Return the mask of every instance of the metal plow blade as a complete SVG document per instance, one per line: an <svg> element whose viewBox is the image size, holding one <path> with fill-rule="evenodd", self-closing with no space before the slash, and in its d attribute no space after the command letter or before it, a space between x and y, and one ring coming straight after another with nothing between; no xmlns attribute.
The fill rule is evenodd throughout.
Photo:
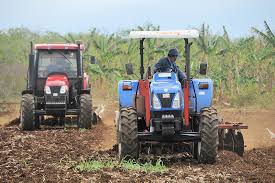
<svg viewBox="0 0 275 183"><path fill-rule="evenodd" d="M243 156L245 144L244 146L244 140L243 136L241 132L241 129L248 129L248 126L245 124L241 123L237 123L223 122L225 123L221 123L218 125L219 129L219 150L226 150L234 152L240 156Z"/></svg>

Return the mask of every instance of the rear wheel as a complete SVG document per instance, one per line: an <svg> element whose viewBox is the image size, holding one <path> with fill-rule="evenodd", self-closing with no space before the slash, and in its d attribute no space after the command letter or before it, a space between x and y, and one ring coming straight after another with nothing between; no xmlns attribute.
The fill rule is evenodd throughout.
<svg viewBox="0 0 275 183"><path fill-rule="evenodd" d="M199 162L204 163L209 163L211 164L215 162L218 151L218 145L219 141L218 132L218 121L217 112L214 108L210 107L211 108L203 108L201 113L200 120L199 128L201 133L201 142L198 143L196 149Z"/></svg>
<svg viewBox="0 0 275 183"><path fill-rule="evenodd" d="M118 148L119 160L126 159L137 159L139 155L138 140L138 130L137 117L137 113L135 109L131 107L127 108L123 108L120 110L120 114L118 122Z"/></svg>
<svg viewBox="0 0 275 183"><path fill-rule="evenodd" d="M82 94L80 97L80 113L78 119L78 127L81 128L89 129L91 128L92 116L92 103L91 96L88 94Z"/></svg>
<svg viewBox="0 0 275 183"><path fill-rule="evenodd" d="M20 121L22 129L22 130L26 131L30 131L35 129L35 123L34 106L34 99L33 95L29 94L26 94L22 96L21 106L20 111Z"/></svg>

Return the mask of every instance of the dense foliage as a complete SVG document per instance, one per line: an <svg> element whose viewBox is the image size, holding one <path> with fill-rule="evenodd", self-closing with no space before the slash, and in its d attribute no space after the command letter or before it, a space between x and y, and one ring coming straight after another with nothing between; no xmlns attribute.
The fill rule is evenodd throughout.
<svg viewBox="0 0 275 183"><path fill-rule="evenodd" d="M215 101L223 102L224 104L240 106L248 106L256 104L261 106L268 107L275 105L274 95L275 75L275 38L271 29L268 24L264 22L265 30L259 30L253 27L251 36L234 39L230 38L226 28L223 26L223 35L216 35L211 33L209 27L203 24L199 29L201 35L197 40L193 40L193 44L191 48L191 63L192 77L203 77L198 75L198 66L200 62L208 62L209 68L207 76L213 79L215 84ZM29 48L29 42L40 43L65 42L74 42L81 39L86 45L85 55L94 55L97 59L97 64L93 65L86 62L85 66L87 71L92 78L92 83L96 97L105 96L116 96L116 87L118 80L125 79L137 79L139 75L139 44L138 40L130 40L126 38L131 30L127 30L113 34L103 34L95 28L85 33L69 33L64 35L54 32L37 33L25 28L14 28L0 31L0 101L4 100L8 101L17 100L20 96L20 92L25 86L25 78L27 67ZM155 39L147 39L145 42L145 68L149 65L154 65L159 58L166 55L167 51L171 48L175 47L180 50L181 56L176 63L182 70L184 67L184 41L171 39L167 40ZM127 76L124 69L124 65L129 62L133 63L135 71L135 75ZM148 24L143 26L139 26L133 30L160 30L159 26Z"/></svg>

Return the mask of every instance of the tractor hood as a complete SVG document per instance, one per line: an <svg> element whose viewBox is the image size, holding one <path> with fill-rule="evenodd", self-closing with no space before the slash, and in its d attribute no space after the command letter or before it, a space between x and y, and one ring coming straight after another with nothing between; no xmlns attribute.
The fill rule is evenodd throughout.
<svg viewBox="0 0 275 183"><path fill-rule="evenodd" d="M151 89L151 93L176 93L180 91L181 90L181 86L179 82L177 81L178 82L174 82L170 83L172 82L162 81L164 82L152 82L150 87Z"/></svg>
<svg viewBox="0 0 275 183"><path fill-rule="evenodd" d="M171 110L175 110L182 111L184 106L183 103L183 94L180 82L179 82L176 74L172 72L170 73L155 73L153 77L153 79L150 86L151 98L151 111ZM179 100L180 102L175 102L174 104L175 99L177 101Z"/></svg>
<svg viewBox="0 0 275 183"><path fill-rule="evenodd" d="M176 74L174 73L155 73L153 79L151 83L150 90L151 88L151 93L176 93L180 91L181 91L181 85L177 78Z"/></svg>
<svg viewBox="0 0 275 183"><path fill-rule="evenodd" d="M46 81L45 87L46 86L65 86L69 87L69 82L67 76L63 74L51 74L53 75L49 75Z"/></svg>

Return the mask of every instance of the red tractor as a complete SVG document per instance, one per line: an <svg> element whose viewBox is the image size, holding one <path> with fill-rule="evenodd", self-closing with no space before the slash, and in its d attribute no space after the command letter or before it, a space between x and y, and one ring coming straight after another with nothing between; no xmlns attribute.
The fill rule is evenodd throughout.
<svg viewBox="0 0 275 183"><path fill-rule="evenodd" d="M20 121L22 130L32 130L40 128L40 125L46 123L49 118L52 124L64 125L68 116L72 117L75 116L77 120L77 126L80 128L90 129L92 122L96 122L96 116L93 112L91 94L91 90L87 75L83 69L83 55L84 45L80 43L74 44L37 44L33 45L31 42L31 50L29 56L29 64L27 76L27 84L26 88L22 93L22 98L20 112ZM95 59L92 55L91 59L91 63L95 63Z"/></svg>

